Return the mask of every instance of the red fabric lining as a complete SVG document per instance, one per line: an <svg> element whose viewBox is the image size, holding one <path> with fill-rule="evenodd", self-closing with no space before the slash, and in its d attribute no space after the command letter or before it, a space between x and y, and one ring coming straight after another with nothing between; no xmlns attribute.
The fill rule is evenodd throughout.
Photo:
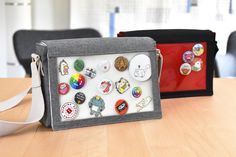
<svg viewBox="0 0 236 157"><path fill-rule="evenodd" d="M185 51L192 51L192 47L197 43L179 43L161 44L157 44L156 46L161 52L163 56L163 66L160 83L160 91L163 92L169 92L186 91L201 90L205 90L206 88L206 65L207 43L205 42L199 42L203 45L204 49L204 53L201 56L197 57L202 59L203 63L201 71L197 72L193 71L188 75L187 76L183 75L180 74L180 67L182 63L184 63L182 59L182 56Z"/></svg>

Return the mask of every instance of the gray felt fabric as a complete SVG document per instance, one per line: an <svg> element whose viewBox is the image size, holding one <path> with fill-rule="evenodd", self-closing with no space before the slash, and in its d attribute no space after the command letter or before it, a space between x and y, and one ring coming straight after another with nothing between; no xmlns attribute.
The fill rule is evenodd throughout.
<svg viewBox="0 0 236 157"><path fill-rule="evenodd" d="M50 126L55 130L88 126L121 122L150 119L157 118L161 118L160 94L159 89L159 85L157 81L157 74L158 76L156 57L155 42L153 39L146 37L130 37L126 38L100 38L78 39L74 39L42 41L41 44L38 44L36 53L40 54L43 64L43 68L45 75L42 80L44 94L46 107L45 115L41 121L45 126L50 127ZM60 57L79 56L88 55L115 54L120 53L132 53L134 52L150 52L149 55L151 59L151 64L153 72L152 78L152 84L154 107L154 111L150 112L145 112L129 114L122 116L111 116L99 118L86 119L80 120L61 122L60 117L60 112L59 105L54 105L59 103L59 96L57 92L57 84L58 80L57 75L57 70L56 58Z"/></svg>

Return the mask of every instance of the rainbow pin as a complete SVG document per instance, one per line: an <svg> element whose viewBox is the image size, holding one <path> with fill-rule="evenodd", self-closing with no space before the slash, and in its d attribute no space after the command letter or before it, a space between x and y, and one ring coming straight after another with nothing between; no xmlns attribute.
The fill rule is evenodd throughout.
<svg viewBox="0 0 236 157"><path fill-rule="evenodd" d="M85 78L82 74L78 73L74 74L73 74L70 79L70 83L69 81L71 87L74 89L81 89L85 84Z"/></svg>
<svg viewBox="0 0 236 157"><path fill-rule="evenodd" d="M133 97L138 98L140 97L142 93L142 89L139 87L135 87L132 89L132 93Z"/></svg>

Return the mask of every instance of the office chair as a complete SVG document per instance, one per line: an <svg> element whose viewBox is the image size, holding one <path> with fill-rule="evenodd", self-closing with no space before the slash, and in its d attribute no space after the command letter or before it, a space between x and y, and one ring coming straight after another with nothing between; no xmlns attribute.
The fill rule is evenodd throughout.
<svg viewBox="0 0 236 157"><path fill-rule="evenodd" d="M227 45L227 49L226 53L229 53L235 56L236 56L236 31L235 31L231 33L228 38Z"/></svg>
<svg viewBox="0 0 236 157"><path fill-rule="evenodd" d="M218 77L236 77L236 30L229 35L227 43L226 55L220 55L216 57L215 76Z"/></svg>
<svg viewBox="0 0 236 157"><path fill-rule="evenodd" d="M230 53L226 53L226 55L220 55L216 57L216 65L218 72L217 70L218 74L218 77L231 78L236 77L236 56Z"/></svg>
<svg viewBox="0 0 236 157"><path fill-rule="evenodd" d="M50 40L63 39L80 38L101 37L101 34L96 30L88 28L84 28L86 29L63 30L20 30L14 33L13 38L13 44L16 56L19 62L24 68L26 72L26 76L27 75L31 76L31 71L30 67L31 59L31 54L35 52L35 45L36 43L41 41L42 40Z"/></svg>

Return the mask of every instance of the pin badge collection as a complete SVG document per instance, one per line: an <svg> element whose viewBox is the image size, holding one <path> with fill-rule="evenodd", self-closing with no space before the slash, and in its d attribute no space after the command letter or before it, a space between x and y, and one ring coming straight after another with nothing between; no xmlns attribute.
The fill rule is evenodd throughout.
<svg viewBox="0 0 236 157"><path fill-rule="evenodd" d="M75 120L79 115L79 109L81 105L87 105L88 110L89 114L95 117L103 117L102 113L106 108L106 102L104 101L103 96L111 94L113 92L117 92L117 94L122 96L125 92L131 92L130 97L133 97L136 101L136 103L130 102L124 99L114 100L114 109L117 114L121 116L129 113L129 105L134 105L136 108L136 112L139 112L145 108L152 100L151 96L143 97L142 98L143 92L141 87L130 84L129 78L121 77L113 81L110 79L106 79L98 80L98 85L97 89L90 87L92 91L93 90L98 90L101 95L94 95L93 97L89 98L87 104L85 103L87 99L86 93L84 93L79 89L83 89L87 82L93 79L98 75L96 70L98 70L104 73L108 72L111 68L111 62L107 60L103 60L98 64L97 69L93 67L87 67L86 62L80 58L79 58L74 61L73 67L70 67L64 58L59 63L59 74L63 77L67 75L71 76L68 82L59 82L58 87L58 93L60 96L64 96L72 90L77 92L74 96L70 101L65 103L60 106L60 114L62 119L66 121ZM151 76L151 66L150 59L147 55L141 54L133 57L130 61L124 56L119 56L113 61L115 69L120 72L123 72L129 69L129 73L133 79L140 82L147 81ZM74 68L77 73L70 74L69 72L69 68ZM194 51L197 55L201 55L199 51L197 46ZM195 60L190 57L185 57L187 62ZM189 51L186 55L192 55ZM108 106L113 104L107 104ZM195 67L193 69L197 70Z"/></svg>
<svg viewBox="0 0 236 157"><path fill-rule="evenodd" d="M180 74L183 75L189 75L192 71L197 72L201 71L201 70L203 67L203 61L201 57L201 56L204 52L204 48L202 44L198 43L193 46L191 51L189 50L183 53L183 54L182 58L183 62L180 66Z"/></svg>

